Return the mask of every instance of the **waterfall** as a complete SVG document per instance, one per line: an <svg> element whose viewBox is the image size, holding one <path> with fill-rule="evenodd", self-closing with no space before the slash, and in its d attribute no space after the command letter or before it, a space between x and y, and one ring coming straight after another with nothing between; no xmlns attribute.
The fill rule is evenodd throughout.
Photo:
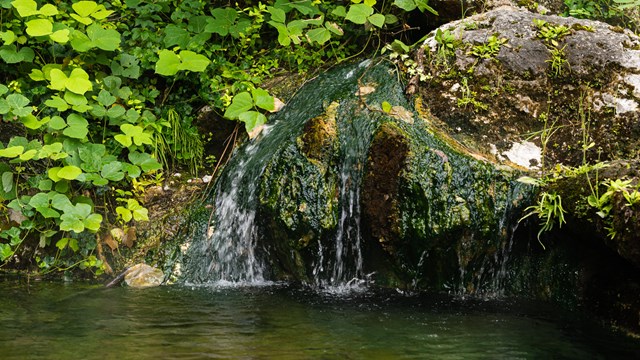
<svg viewBox="0 0 640 360"><path fill-rule="evenodd" d="M346 93L354 94L357 89L357 78L370 62L366 62L334 70L333 80L321 76L295 96L284 110L272 117L270 126L258 137L236 150L215 185L213 192L213 213L204 230L195 235L185 253L183 277L187 283L208 283L223 282L257 284L264 282L268 277L269 270L265 260L268 250L261 245L261 235L258 229L259 216L257 212L259 185L266 167L278 153L277 149L283 147L300 133L308 120L321 114L327 104ZM370 139L372 125L354 126L350 123L340 127L341 152L340 197L340 218L333 244L318 243L318 258L313 270L312 281L319 285L338 285L362 276L362 257L359 212L359 189L368 143ZM362 139L354 143L353 138Z"/></svg>

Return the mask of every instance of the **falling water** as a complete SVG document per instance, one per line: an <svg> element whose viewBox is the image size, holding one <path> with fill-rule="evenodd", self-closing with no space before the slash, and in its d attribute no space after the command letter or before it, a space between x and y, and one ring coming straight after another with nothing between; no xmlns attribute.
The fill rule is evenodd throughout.
<svg viewBox="0 0 640 360"><path fill-rule="evenodd" d="M264 130L259 137L249 142L235 152L215 186L213 193L213 213L205 228L205 234L196 235L185 256L183 276L188 283L230 282L249 283L263 283L268 276L264 258L266 251L261 244L257 223L258 191L260 179L278 148L292 141L301 132L305 122L323 113L325 105L347 94L354 94L357 89L357 80L369 62L364 62L358 65L335 70L331 79L322 75L313 86L299 92L284 110L272 117L273 125ZM372 124L361 124L365 120L359 119L358 124L348 121L340 125L341 155L340 218L334 244L318 244L318 261L313 270L316 284L338 285L362 276L362 261L359 206L359 190L366 153L372 132Z"/></svg>

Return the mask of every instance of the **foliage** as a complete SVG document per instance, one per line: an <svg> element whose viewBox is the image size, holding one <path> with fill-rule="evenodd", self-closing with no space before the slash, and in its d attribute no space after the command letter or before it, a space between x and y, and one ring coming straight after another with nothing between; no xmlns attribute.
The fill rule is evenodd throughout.
<svg viewBox="0 0 640 360"><path fill-rule="evenodd" d="M383 31L400 28L407 11L433 11L424 0L397 0L392 3L373 0L353 0L349 2L271 0L264 2L249 0L231 6L226 2L158 0L151 2L137 0L91 1L1 0L0 5L0 74L0 114L3 128L11 129L0 138L0 206L6 216L0 223L0 261L6 264L21 255L32 257L43 272L78 267L100 273L103 269L102 259L97 251L101 235L149 217L142 198L146 187L161 183L162 170L177 164L188 166L193 174L201 165L203 150L202 140L194 124L198 109L207 106L230 120L243 122L248 133L267 121L265 113L275 110L275 99L259 86L266 78L288 71L306 72L318 68L327 61L345 61L381 41Z"/></svg>
<svg viewBox="0 0 640 360"><path fill-rule="evenodd" d="M640 1L636 0L563 0L566 7L564 15L581 18L604 21L613 25L619 25L624 26L636 32L640 29L640 20L637 12L640 7Z"/></svg>
<svg viewBox="0 0 640 360"><path fill-rule="evenodd" d="M499 52L502 45L506 44L508 40L505 38L498 38L496 34L490 36L485 43L474 45L469 53L481 59L493 59Z"/></svg>

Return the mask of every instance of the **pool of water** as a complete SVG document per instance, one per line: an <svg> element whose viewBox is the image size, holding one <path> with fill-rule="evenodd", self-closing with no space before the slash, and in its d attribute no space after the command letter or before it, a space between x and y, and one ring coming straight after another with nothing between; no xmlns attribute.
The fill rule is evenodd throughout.
<svg viewBox="0 0 640 360"><path fill-rule="evenodd" d="M256 287L218 286L171 286L140 290L125 288L106 288L84 284L33 282L0 279L0 359L201 359L205 358L262 359L609 359L640 358L640 343L609 332L577 314L563 312L548 305L511 300L489 301L422 294L407 295L394 291L321 292L284 285L272 285Z"/></svg>

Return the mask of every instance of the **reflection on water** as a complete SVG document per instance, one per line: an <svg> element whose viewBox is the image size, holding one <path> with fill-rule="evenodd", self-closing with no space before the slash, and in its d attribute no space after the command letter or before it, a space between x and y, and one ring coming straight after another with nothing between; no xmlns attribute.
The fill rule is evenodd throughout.
<svg viewBox="0 0 640 360"><path fill-rule="evenodd" d="M423 295L403 295L396 292L373 293L359 292L348 294L319 293L283 285L256 287L164 287L142 290L123 288L108 289L78 284L26 283L0 280L0 359L176 359L226 358L243 359L605 359L640 358L640 344L609 333L574 315L563 314L541 304L453 299Z"/></svg>

